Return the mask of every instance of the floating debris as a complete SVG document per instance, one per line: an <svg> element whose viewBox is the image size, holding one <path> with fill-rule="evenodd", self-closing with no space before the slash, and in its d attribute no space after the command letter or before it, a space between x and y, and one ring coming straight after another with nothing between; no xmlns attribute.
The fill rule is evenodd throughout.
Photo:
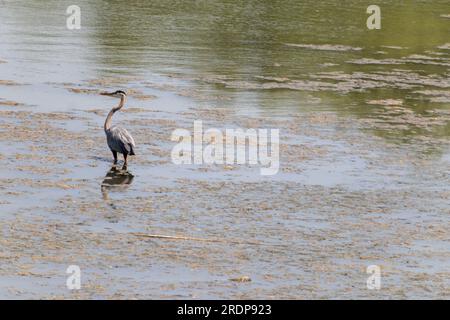
<svg viewBox="0 0 450 320"><path fill-rule="evenodd" d="M342 82L334 85L339 89L351 91L359 89L380 88L387 88L410 89L415 87L430 86L441 88L450 88L450 82L447 77L436 75L422 75L411 71L395 69L393 71L387 72L376 72L372 73L354 72L350 74L343 72L323 72L315 75L311 75L312 78L323 79L327 79Z"/></svg>
<svg viewBox="0 0 450 320"><path fill-rule="evenodd" d="M263 80L279 82L285 82L290 80L289 78L283 77L278 77L262 76L255 76L255 78Z"/></svg>
<svg viewBox="0 0 450 320"><path fill-rule="evenodd" d="M409 63L418 64L433 65L450 66L450 62L449 59L437 57L432 57L421 55L411 55L411 56L400 58L402 59L381 59L365 58L350 60L346 62L353 64L366 65L400 65Z"/></svg>
<svg viewBox="0 0 450 320"><path fill-rule="evenodd" d="M403 105L403 100L399 99L387 99L383 100L370 100L365 102L368 104L374 105L393 106L398 106Z"/></svg>
<svg viewBox="0 0 450 320"><path fill-rule="evenodd" d="M242 277L234 278L229 279L230 281L242 283L246 282L250 282L252 281L250 277L246 276L240 276Z"/></svg>
<svg viewBox="0 0 450 320"><path fill-rule="evenodd" d="M405 62L398 59L380 59L366 58L362 58L360 59L356 59L347 61L347 63L363 65L371 65L369 64L378 65L397 65L404 64Z"/></svg>
<svg viewBox="0 0 450 320"><path fill-rule="evenodd" d="M384 48L398 50L404 50L409 48L407 47L395 46L383 45L380 47Z"/></svg>
<svg viewBox="0 0 450 320"><path fill-rule="evenodd" d="M330 67L337 66L340 64L332 63L324 63L319 65L322 67Z"/></svg>
<svg viewBox="0 0 450 320"><path fill-rule="evenodd" d="M438 90L418 90L420 91L416 91L412 92L414 93L426 96L430 102L441 103L449 103L450 101L450 91Z"/></svg>
<svg viewBox="0 0 450 320"><path fill-rule="evenodd" d="M432 86L440 88L450 88L450 83L447 77L438 75L423 75L411 71L399 69L395 69L390 72L380 72L368 73L360 72L346 73L342 71L324 72L308 75L312 79L296 80L292 80L286 77L278 77L256 76L254 77L263 81L254 81L234 80L221 77L212 77L198 78L199 81L203 81L209 83L220 84L227 88L251 90L262 90L285 89L304 91L330 91L343 93L358 92L369 89L385 88L408 89L419 88L425 86Z"/></svg>
<svg viewBox="0 0 450 320"><path fill-rule="evenodd" d="M363 49L359 47L355 47L344 45L337 45L325 44L321 45L307 44L300 44L286 43L285 45L287 46L300 48L316 50L327 51L338 51L342 52L349 51L360 51Z"/></svg>
<svg viewBox="0 0 450 320"><path fill-rule="evenodd" d="M450 50L450 43L447 43L443 45L437 47L438 49L449 50Z"/></svg>

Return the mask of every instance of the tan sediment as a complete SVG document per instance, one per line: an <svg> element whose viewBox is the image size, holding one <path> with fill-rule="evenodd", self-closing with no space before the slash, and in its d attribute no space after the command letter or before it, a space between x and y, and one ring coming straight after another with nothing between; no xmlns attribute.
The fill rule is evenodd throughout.
<svg viewBox="0 0 450 320"><path fill-rule="evenodd" d="M66 89L74 93L92 94L98 94L102 92L101 90L85 88L75 88L71 87Z"/></svg>
<svg viewBox="0 0 450 320"><path fill-rule="evenodd" d="M421 148L449 145L447 137L429 134L449 123L450 115L445 109L421 113L410 107L406 98L399 104L386 103L392 96L386 95L379 106L368 108L369 114L362 118L333 111L298 112L293 110L286 119L256 115L242 116L232 108L197 105L166 119L167 114L147 109L138 104L126 107L132 115L127 127L139 143L142 152L131 160L130 169L139 173L131 190L111 194L107 201L102 198L101 185L111 160L98 116L104 116L108 111L95 106L78 114L59 112L50 114L0 110L0 144L24 147L9 154L0 154L1 163L18 176L0 179L1 204L19 204L28 197L39 195L47 200L34 202L0 221L0 228L4 233L0 240L0 276L43 283L42 290L10 288L13 297L82 299L91 298L181 298L192 292L199 292L218 298L260 298L349 297L370 298L373 293L366 289L366 265L382 260L383 283L402 284L384 287L378 294L385 298L432 297L448 297L448 290L442 285L448 278L448 272L424 273L422 262L448 258L446 253L426 247L421 251L416 243L423 241L445 243L448 233L445 217L450 193L446 190L424 186L428 179L435 185L446 185L447 180L439 166ZM163 185L153 182L167 166L171 166L169 137L172 129L181 128L191 130L192 120L203 118L205 127L281 128L281 174L297 173L293 181L259 178L255 181L242 181L240 173L246 173L246 167L239 165L197 166L190 171L198 180L181 175L162 179ZM368 87L367 81L381 82L382 86L416 85L423 90L423 83L441 83L445 78L393 71L386 74L354 73L326 73L317 83L318 88L349 88ZM329 176L339 169L339 160L350 164L358 156L365 165L344 172L345 177L358 177L369 180L367 188L351 188L346 185L327 186L311 183L310 176L301 174L311 169L319 170L330 166ZM80 292L71 292L65 288L65 268L70 264L79 264L85 277ZM409 144L388 143L367 130L390 135L420 129ZM58 124L79 120L87 125L87 131L71 132ZM292 83L292 79L258 78L259 84L267 82L275 87ZM237 174L235 179L201 177L203 173ZM377 178L398 180L387 191ZM184 279L184 269L193 272L201 281ZM435 88L436 92L418 92L431 97L440 95L447 90ZM408 181L413 174L423 174L426 179ZM98 168L103 172L87 177L91 168ZM62 279L54 288L47 279ZM339 87L334 81L348 83ZM434 205L437 213L429 212Z"/></svg>
<svg viewBox="0 0 450 320"><path fill-rule="evenodd" d="M139 80L141 78L135 77L130 77L110 76L112 77L107 77L88 80L85 82L89 85L94 86L102 86L121 85L125 85L131 81Z"/></svg>
<svg viewBox="0 0 450 320"><path fill-rule="evenodd" d="M20 106L24 104L15 101L5 100L4 100L0 98L0 105L9 106Z"/></svg>
<svg viewBox="0 0 450 320"><path fill-rule="evenodd" d="M138 100L152 100L156 98L156 96L152 95L139 94L135 94L134 96L133 94L133 98L137 99Z"/></svg>
<svg viewBox="0 0 450 320"><path fill-rule="evenodd" d="M11 80L0 80L0 85L9 86L14 86L21 85L21 84Z"/></svg>
<svg viewBox="0 0 450 320"><path fill-rule="evenodd" d="M96 86L100 85L104 86L108 86L120 84L126 84L130 79L122 79L108 78L106 79L102 79L92 80L87 83L92 86ZM126 91L128 96L138 100L146 101L155 99L157 96L151 95L143 94L141 90L129 89L120 88ZM89 94L100 94L101 92L108 91L103 89L83 88L73 87L73 84L67 84L67 90L68 90L74 93Z"/></svg>

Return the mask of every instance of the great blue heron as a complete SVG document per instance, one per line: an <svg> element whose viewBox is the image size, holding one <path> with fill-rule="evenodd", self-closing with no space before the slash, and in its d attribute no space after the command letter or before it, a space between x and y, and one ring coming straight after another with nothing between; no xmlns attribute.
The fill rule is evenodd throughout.
<svg viewBox="0 0 450 320"><path fill-rule="evenodd" d="M118 126L111 126L112 118L113 115L124 106L127 95L124 91L119 90L111 93L100 93L103 95L115 97L120 98L120 102L118 106L113 108L109 113L105 121L104 125L104 129L107 139L107 143L110 149L113 154L114 160L114 164L118 163L117 162L117 153L123 154L124 160L124 166L127 167L127 155L135 155L135 143L133 138L125 128Z"/></svg>

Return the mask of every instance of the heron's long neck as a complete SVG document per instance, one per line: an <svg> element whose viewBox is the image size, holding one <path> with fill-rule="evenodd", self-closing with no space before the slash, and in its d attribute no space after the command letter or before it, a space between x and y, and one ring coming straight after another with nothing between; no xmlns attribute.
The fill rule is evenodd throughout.
<svg viewBox="0 0 450 320"><path fill-rule="evenodd" d="M125 99L126 98L122 97L118 106L112 109L109 113L105 121L104 125L104 129L105 131L110 129L112 121L112 117L116 111L120 110L124 105L125 101Z"/></svg>

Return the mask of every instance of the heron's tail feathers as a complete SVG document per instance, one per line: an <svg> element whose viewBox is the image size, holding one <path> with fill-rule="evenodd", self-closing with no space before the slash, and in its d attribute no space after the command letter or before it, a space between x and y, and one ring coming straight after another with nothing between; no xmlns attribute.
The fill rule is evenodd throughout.
<svg viewBox="0 0 450 320"><path fill-rule="evenodd" d="M129 155L135 155L134 148L133 146L130 146L130 150Z"/></svg>

